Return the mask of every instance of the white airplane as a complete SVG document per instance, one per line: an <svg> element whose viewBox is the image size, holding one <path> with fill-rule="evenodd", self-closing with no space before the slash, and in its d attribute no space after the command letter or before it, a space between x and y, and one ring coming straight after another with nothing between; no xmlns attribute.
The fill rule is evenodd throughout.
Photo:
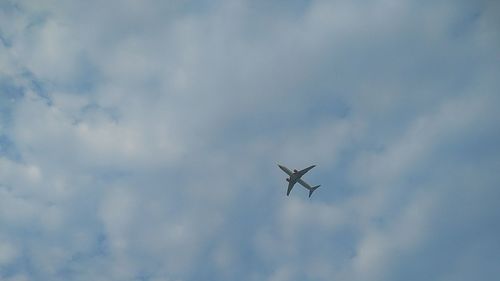
<svg viewBox="0 0 500 281"><path fill-rule="evenodd" d="M309 196L310 198L312 194L320 185L315 186L311 186L300 178L310 170L316 166L317 165L313 165L304 169L300 171L295 170L294 168L293 172L284 166L278 164L279 168L289 175L289 176L286 180L288 183L287 196L289 195L293 187L297 182L307 189L309 190Z"/></svg>

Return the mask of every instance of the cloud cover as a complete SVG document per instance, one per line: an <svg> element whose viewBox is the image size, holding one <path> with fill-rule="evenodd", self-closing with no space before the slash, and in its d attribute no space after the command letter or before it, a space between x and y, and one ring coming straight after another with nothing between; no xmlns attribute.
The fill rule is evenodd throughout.
<svg viewBox="0 0 500 281"><path fill-rule="evenodd" d="M500 73L498 4L494 1L291 1L278 4L265 1L68 1L46 1L4 1L0 6L0 278L4 280L412 280L458 280L487 279L500 273L496 263L500 258L499 157L498 77ZM298 168L314 163L319 165L306 176L309 182L323 184L310 201L300 187L284 198L285 182L276 162Z"/></svg>

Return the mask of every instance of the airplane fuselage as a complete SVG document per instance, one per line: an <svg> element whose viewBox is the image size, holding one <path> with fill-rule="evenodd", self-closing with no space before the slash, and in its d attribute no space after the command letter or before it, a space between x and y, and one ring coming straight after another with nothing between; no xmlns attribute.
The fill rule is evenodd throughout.
<svg viewBox="0 0 500 281"><path fill-rule="evenodd" d="M295 170L294 168L293 172L287 168L281 165L278 165L280 169L284 171L289 177L285 179L288 182L287 195L288 196L292 189L294 185L298 182L305 188L309 190L309 197L311 196L313 191L319 187L320 186L316 186L312 187L300 178L311 169L315 167L315 165L306 168L300 171Z"/></svg>
<svg viewBox="0 0 500 281"><path fill-rule="evenodd" d="M303 175L299 175L296 171L295 169L294 171L287 179L288 182L294 182L294 183Z"/></svg>

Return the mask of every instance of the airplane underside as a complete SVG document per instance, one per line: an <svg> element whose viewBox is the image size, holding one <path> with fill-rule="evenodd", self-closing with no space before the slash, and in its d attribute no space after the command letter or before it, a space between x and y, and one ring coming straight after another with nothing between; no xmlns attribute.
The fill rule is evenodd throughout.
<svg viewBox="0 0 500 281"><path fill-rule="evenodd" d="M315 186L311 186L303 180L300 178L311 169L315 167L315 165L306 168L300 171L298 171L294 169L293 172L284 166L280 165L278 165L281 170L282 170L290 176L285 180L288 182L287 195L288 197L290 193L294 186L297 182L309 191L309 196L310 198L312 194L320 185Z"/></svg>

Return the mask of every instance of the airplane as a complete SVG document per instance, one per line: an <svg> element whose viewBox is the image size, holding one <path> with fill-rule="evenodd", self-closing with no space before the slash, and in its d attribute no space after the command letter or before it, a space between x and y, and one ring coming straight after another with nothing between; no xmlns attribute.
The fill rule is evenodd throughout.
<svg viewBox="0 0 500 281"><path fill-rule="evenodd" d="M309 190L309 198L310 198L312 194L320 185L315 186L311 186L303 180L301 178L303 175L316 166L317 165L313 165L302 170L298 171L294 168L293 172L286 167L278 164L279 168L289 175L289 176L286 180L288 183L287 195L288 197L293 187L297 182L307 189Z"/></svg>

